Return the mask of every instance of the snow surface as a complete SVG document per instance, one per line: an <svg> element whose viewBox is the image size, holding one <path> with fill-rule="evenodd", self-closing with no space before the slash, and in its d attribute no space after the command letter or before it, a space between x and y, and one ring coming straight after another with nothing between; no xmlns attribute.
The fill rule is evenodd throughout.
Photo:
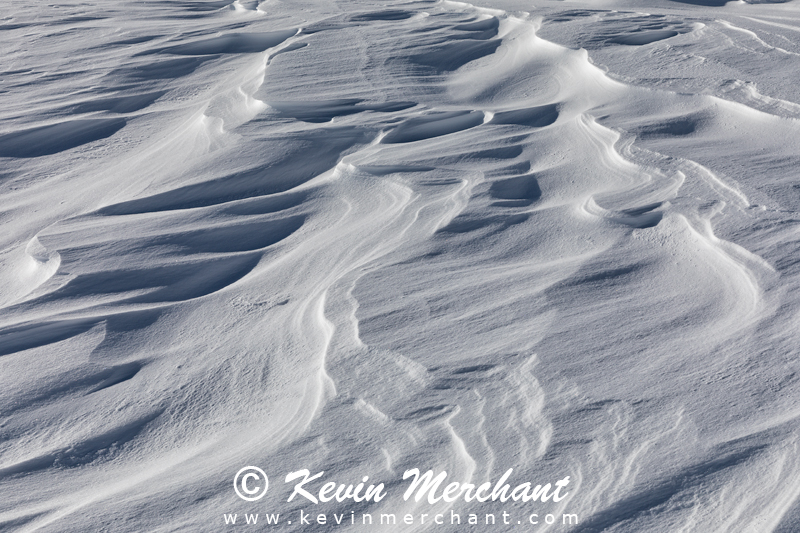
<svg viewBox="0 0 800 533"><path fill-rule="evenodd" d="M454 1L186 0L103 2L64 0L56 4L3 2L0 25L0 416L0 528L4 531L227 531L222 513L269 512L461 512L576 513L579 525L503 526L401 525L383 531L800 532L800 383L798 354L800 291L800 4L701 0L487 0L480 6ZM569 475L569 496L558 503L417 503L400 498L404 470L447 470L450 480L483 483L513 467L516 482L550 483ZM276 496L248 505L231 490L234 473L247 464L267 469L275 492L288 472L305 468L338 482L385 481L391 495L379 503L317 505ZM302 526L295 521L266 530L367 531L365 525Z"/></svg>

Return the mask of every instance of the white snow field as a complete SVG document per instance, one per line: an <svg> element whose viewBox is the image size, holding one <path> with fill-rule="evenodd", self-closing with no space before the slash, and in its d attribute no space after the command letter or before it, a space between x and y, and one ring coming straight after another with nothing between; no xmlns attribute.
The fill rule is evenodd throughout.
<svg viewBox="0 0 800 533"><path fill-rule="evenodd" d="M454 1L296 0L167 0L20 2L1 0L0 21L0 530L12 532L425 531L724 532L800 532L800 4L711 0L486 0L480 6ZM570 481L557 499L407 499L406 470L447 472L447 483L494 484L511 468L510 487ZM302 469L326 474L304 486L316 495L324 482L385 484L383 500L311 502L283 478ZM240 468L253 465L269 475L267 497L250 503L237 496L233 481ZM381 514L392 513L397 525L379 524Z"/></svg>

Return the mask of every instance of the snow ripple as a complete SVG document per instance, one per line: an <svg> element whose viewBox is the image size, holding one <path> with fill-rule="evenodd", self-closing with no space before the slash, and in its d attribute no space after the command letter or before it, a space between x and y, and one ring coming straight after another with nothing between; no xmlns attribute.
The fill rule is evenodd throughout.
<svg viewBox="0 0 800 533"><path fill-rule="evenodd" d="M14 221L0 246L2 405L0 412L0 525L17 530L87 531L110 519L117 530L213 529L221 509L236 504L228 479L243 464L288 465L336 472L337 478L388 478L407 468L446 470L454 480L477 483L513 467L519 479L571 478L570 496L552 509L581 515L580 531L747 530L765 523L772 529L797 504L796 413L783 395L797 387L790 361L795 298L787 295L798 277L790 252L762 258L747 231L769 243L796 242L796 220L757 209L764 190L732 181L733 169L703 146L727 146L780 159L770 184L787 188L798 154L775 147L775 138L797 138L798 122L718 97L634 87L608 77L583 50L571 50L540 38L541 18L454 2L409 2L397 5L317 6L301 15L282 3L235 1L130 5L123 10L72 6L73 14L15 20L5 31L38 31L42 46L65 41L53 25L65 21L100 32L70 46L76 58L45 75L53 60L20 48L6 57L33 65L10 78L13 94L33 91L38 107L29 117L21 96L7 106L0 141L4 221ZM638 14L616 20L592 45L646 46L691 32L696 26ZM414 512L418 503L394 501L393 513ZM273 512L295 512L296 501Z"/></svg>

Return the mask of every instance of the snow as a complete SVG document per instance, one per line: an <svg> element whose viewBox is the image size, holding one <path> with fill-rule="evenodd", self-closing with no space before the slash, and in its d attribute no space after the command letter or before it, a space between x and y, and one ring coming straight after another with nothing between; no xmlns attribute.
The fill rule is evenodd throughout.
<svg viewBox="0 0 800 533"><path fill-rule="evenodd" d="M397 513L396 531L461 531L471 513L496 513L498 524L469 530L791 532L800 529L798 330L800 299L798 170L800 166L800 11L796 2L669 0L488 0L474 5L456 1L178 0L116 3L65 0L56 4L6 4L0 22L0 332L0 529L11 531L225 531L227 513L281 513L279 531L373 530L359 522L360 513ZM462 488L507 477L512 486L569 481L557 502L405 500L404 471L441 473ZM335 484L385 483L386 498L362 504L291 499L286 474L305 470ZM270 477L268 496L254 503L240 500L230 483L247 464L261 467ZM299 513L328 513L328 524L302 525ZM558 516L558 523L521 524L531 513ZM418 521L421 514L448 516L443 525ZM334 523L334 513L353 513L357 523ZM563 514L577 514L578 525L563 525ZM451 510L465 522L451 525Z"/></svg>

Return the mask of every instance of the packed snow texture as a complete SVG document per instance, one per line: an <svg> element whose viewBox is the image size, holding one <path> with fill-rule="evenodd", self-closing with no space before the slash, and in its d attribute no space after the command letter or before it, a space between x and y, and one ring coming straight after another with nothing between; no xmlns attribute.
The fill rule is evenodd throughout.
<svg viewBox="0 0 800 533"><path fill-rule="evenodd" d="M482 483L513 467L515 480L539 482L570 477L569 498L537 507L538 512L577 513L579 525L540 525L536 531L692 532L791 532L800 530L800 397L798 315L800 308L800 11L796 2L487 0L481 7L455 1L201 1L63 2L57 4L5 2L0 23L0 221L0 529L7 531L224 531L223 512L257 512L236 496L230 484L239 467L258 464L276 477L304 467L342 481L399 480L407 468L446 470L453 480ZM404 501L396 496L368 507L373 512L471 512L461 504ZM269 512L296 513L309 503L272 498ZM458 526L415 523L392 531L462 531ZM527 507L487 502L480 513Z"/></svg>

